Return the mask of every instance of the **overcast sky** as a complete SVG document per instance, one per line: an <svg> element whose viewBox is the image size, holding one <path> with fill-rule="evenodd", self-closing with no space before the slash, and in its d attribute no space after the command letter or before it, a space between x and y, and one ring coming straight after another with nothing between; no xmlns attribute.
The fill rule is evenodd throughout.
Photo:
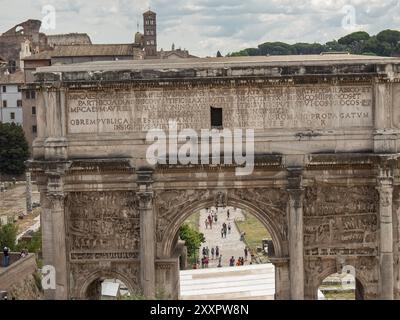
<svg viewBox="0 0 400 320"><path fill-rule="evenodd" d="M387 28L400 30L400 0L191 0L23 0L0 0L0 33L25 20L31 18L43 20L42 8L46 5L52 5L56 11L55 30L44 30L49 34L80 32L87 32L94 43L131 43L139 21L141 32L143 27L142 13L149 8L157 13L158 33L158 47L167 50L174 41L177 48L188 48L192 54L200 56L214 56L218 49L224 54L260 44L267 41L282 41L290 43L301 42L326 42L340 37L352 31L363 30L373 34Z"/></svg>

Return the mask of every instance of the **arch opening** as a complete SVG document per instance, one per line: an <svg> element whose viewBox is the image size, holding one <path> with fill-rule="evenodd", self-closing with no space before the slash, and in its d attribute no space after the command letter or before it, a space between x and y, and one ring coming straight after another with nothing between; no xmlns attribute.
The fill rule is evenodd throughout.
<svg viewBox="0 0 400 320"><path fill-rule="evenodd" d="M102 270L98 270L87 277L85 281L77 289L77 299L94 300L132 300L141 299L142 295L140 291L131 278L119 272Z"/></svg>
<svg viewBox="0 0 400 320"><path fill-rule="evenodd" d="M134 298L134 293L130 291L127 285L123 281L118 278L98 277L91 281L87 286L85 293L85 298L89 300L126 300Z"/></svg>
<svg viewBox="0 0 400 320"><path fill-rule="evenodd" d="M256 218L266 229L270 235L273 246L274 257L285 257L288 253L287 242L282 237L282 231L286 226L282 223L278 223L268 211L262 210L252 203L244 200L240 200L231 198L227 202L226 207L231 207L239 209ZM178 231L182 224L193 214L207 208L215 208L215 200L211 198L205 201L198 201L189 205L181 211L181 213L176 215L174 219L170 223L169 227L164 231L161 247L161 255L165 257L169 257L173 255L178 242Z"/></svg>
<svg viewBox="0 0 400 320"><path fill-rule="evenodd" d="M364 286L362 282L358 276L355 268L351 265L344 265L340 273L332 270L328 271L323 275L318 287L317 292L318 299L323 300L364 300Z"/></svg>
<svg viewBox="0 0 400 320"><path fill-rule="evenodd" d="M207 206L203 208L185 216L185 220L181 222L174 236L175 247L180 247L179 253L180 277L180 293L181 299L202 299L202 295L210 297L210 293L214 294L213 299L231 299L235 297L245 298L246 293L261 299L274 299L275 291L275 268L270 261L269 257L275 257L276 252L273 237L267 226L251 211L232 206L223 207ZM193 247L193 238L196 234L203 238L203 242L197 243L198 247ZM224 274L229 275L230 281L224 280ZM189 284L185 279L191 279ZM183 246L187 250L182 250Z"/></svg>

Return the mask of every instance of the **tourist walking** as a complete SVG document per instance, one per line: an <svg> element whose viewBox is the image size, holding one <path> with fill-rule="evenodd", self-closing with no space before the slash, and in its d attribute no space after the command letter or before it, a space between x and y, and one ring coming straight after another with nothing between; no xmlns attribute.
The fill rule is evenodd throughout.
<svg viewBox="0 0 400 320"><path fill-rule="evenodd" d="M220 255L218 261L218 266L216 267L222 267L222 255Z"/></svg>
<svg viewBox="0 0 400 320"><path fill-rule="evenodd" d="M213 248L212 246L211 251L212 260L214 260L215 252L214 246Z"/></svg>
<svg viewBox="0 0 400 320"><path fill-rule="evenodd" d="M202 255L205 256L206 256L206 250L204 246L202 249Z"/></svg>
<svg viewBox="0 0 400 320"><path fill-rule="evenodd" d="M224 228L221 228L221 238L224 238Z"/></svg>
<svg viewBox="0 0 400 320"><path fill-rule="evenodd" d="M208 230L208 225L209 223L207 218L205 221L206 230L207 228Z"/></svg>
<svg viewBox="0 0 400 320"><path fill-rule="evenodd" d="M218 245L217 247L216 245L215 253L217 258L218 258L220 254L219 249Z"/></svg>
<svg viewBox="0 0 400 320"><path fill-rule="evenodd" d="M231 225L232 224L228 223L228 232L230 235L231 231Z"/></svg>
<svg viewBox="0 0 400 320"><path fill-rule="evenodd" d="M246 246L244 250L245 259L247 262L248 256L248 249Z"/></svg>
<svg viewBox="0 0 400 320"><path fill-rule="evenodd" d="M229 261L229 266L233 267L234 265L235 267L235 260L233 255Z"/></svg>

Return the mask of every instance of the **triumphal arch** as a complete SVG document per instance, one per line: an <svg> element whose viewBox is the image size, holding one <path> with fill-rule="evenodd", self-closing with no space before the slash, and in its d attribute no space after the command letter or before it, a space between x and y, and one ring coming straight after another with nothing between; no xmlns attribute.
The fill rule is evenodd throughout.
<svg viewBox="0 0 400 320"><path fill-rule="evenodd" d="M107 277L119 278L134 292L141 292L150 299L161 289L171 299L179 299L179 260L184 249L177 230L187 217L200 209L216 205L239 207L256 216L272 234L274 252L271 258L276 270L276 299L316 299L318 286L327 275L341 270L346 265L354 266L357 282L357 294L360 299L400 299L399 237L400 233L400 175L399 170L400 126L400 59L339 54L313 56L252 57L101 62L40 68L35 76L38 93L38 133L29 167L39 185L42 207L43 256L46 264L56 268L56 289L46 291L49 299L84 299L96 296L96 282ZM213 132L229 129L244 138L248 129L253 129L254 155L252 169L246 174L237 174L246 164L237 161L214 163L214 155L201 146L203 162L176 161L176 150L183 142L167 132L172 123L177 138L181 129L190 129L194 133L213 128ZM149 146L148 132L155 129L165 133L166 151L160 162L148 161Z"/></svg>

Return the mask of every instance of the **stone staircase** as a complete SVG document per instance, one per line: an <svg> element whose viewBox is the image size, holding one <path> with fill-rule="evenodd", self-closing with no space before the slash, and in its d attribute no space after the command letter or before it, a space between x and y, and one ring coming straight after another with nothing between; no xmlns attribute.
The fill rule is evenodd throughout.
<svg viewBox="0 0 400 320"><path fill-rule="evenodd" d="M260 265L249 265L243 266L190 270L180 271L180 294L182 300L233 300L238 299L261 300L273 300L275 291L275 272L273 264L264 264Z"/></svg>

